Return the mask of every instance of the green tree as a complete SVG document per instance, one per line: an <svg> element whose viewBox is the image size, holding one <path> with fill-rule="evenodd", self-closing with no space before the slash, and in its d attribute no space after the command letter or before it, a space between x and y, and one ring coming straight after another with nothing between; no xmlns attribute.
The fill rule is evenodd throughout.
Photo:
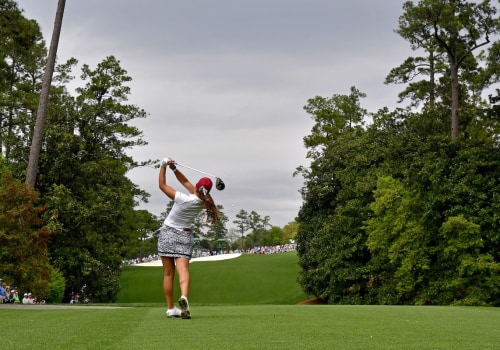
<svg viewBox="0 0 500 350"><path fill-rule="evenodd" d="M43 214L46 208L40 205L39 197L37 193L29 189L22 183L14 179L8 171L3 171L0 175L1 184L0 189L0 271L3 277L13 285L18 286L20 290L30 291L39 297L46 297L49 293L49 282L51 281L48 245L49 239L52 232L43 220Z"/></svg>
<svg viewBox="0 0 500 350"><path fill-rule="evenodd" d="M48 303L60 303L63 301L66 283L64 276L60 271L56 269L51 266L50 274L51 278L48 288L49 290L48 295L42 297L39 299L43 299Z"/></svg>
<svg viewBox="0 0 500 350"><path fill-rule="evenodd" d="M274 226L267 230L263 238L262 239L262 246L276 246L281 245L283 238L283 231L280 227Z"/></svg>
<svg viewBox="0 0 500 350"><path fill-rule="evenodd" d="M377 144L366 138L363 120L366 116L366 111L360 106L360 99L366 95L353 87L350 95L335 95L329 99L318 97L309 100L304 108L313 118L315 122L309 135L304 138L304 143L308 150L308 158L312 159L310 169L299 167L298 172L302 173L306 183L302 191L304 202L298 216L299 227L297 237L299 264L302 268L300 282L306 293L321 296L330 302L357 303L364 303L364 288L367 272L366 264L368 256L365 244L365 234L361 227L363 218L369 213L367 206L371 199L371 192L375 184L375 175L371 173L371 159L366 156L371 153L378 154L372 150Z"/></svg>
<svg viewBox="0 0 500 350"><path fill-rule="evenodd" d="M436 280L432 287L438 287L442 294L450 299L443 302L459 305L498 305L498 292L500 288L500 263L494 260L492 254L480 252L484 245L480 230L480 226L467 220L464 216L449 217L443 224L440 231L445 247L439 257L438 264L444 267L441 280ZM436 295L435 298L443 298Z"/></svg>
<svg viewBox="0 0 500 350"><path fill-rule="evenodd" d="M431 92L431 100L434 92L434 67L441 68L434 64L434 54L437 48L447 56L447 66L440 72L445 76L449 75L450 86L451 134L452 139L456 139L459 134L459 121L460 95L467 91L459 86L465 83L467 71L473 70L475 76L480 71L473 53L482 47L490 43L490 38L500 32L499 19L495 15L497 11L495 7L490 5L490 0L484 0L479 3L457 0L420 0L417 5L410 1L406 2L403 7L405 12L400 18L397 32L404 38L410 41L412 48L427 50L431 67L430 73L432 78L430 80L431 88L427 91ZM486 80L481 79L484 88ZM416 65L412 68L420 67Z"/></svg>
<svg viewBox="0 0 500 350"><path fill-rule="evenodd" d="M374 201L369 205L375 215L367 221L366 228L368 235L366 244L371 253L371 281L370 288L374 288L377 295L377 302L381 304L405 303L410 302L425 289L431 262L430 237L422 222L421 208L422 204L418 196L413 195L398 181L390 177L378 178L377 187L374 191ZM381 286L382 293L375 289ZM388 288L394 289L391 294Z"/></svg>
<svg viewBox="0 0 500 350"><path fill-rule="evenodd" d="M248 249L262 246L266 245L264 243L266 237L268 233L267 231L261 228L257 229L255 229L250 232L245 238L245 248Z"/></svg>
<svg viewBox="0 0 500 350"><path fill-rule="evenodd" d="M439 73L443 71L446 64L444 54L438 50L438 45L433 38L431 28L422 25L420 21L415 21L411 13L408 12L399 18L400 26L396 32L411 43L410 45L413 50L424 49L425 57L415 57L411 56L406 59L404 63L397 67L392 69L385 79L385 83L408 84L407 88L399 94L400 102L406 99L410 102L411 106L416 107L422 103L433 109L440 94L438 91L438 85ZM409 3L404 6L412 6Z"/></svg>
<svg viewBox="0 0 500 350"><path fill-rule="evenodd" d="M22 172L26 173L26 158L27 146L30 142L32 123L36 110L46 56L45 43L39 25L33 20L29 20L24 17L16 2L9 0L0 0L0 145L7 162L12 163L18 157L24 156L22 164L23 168Z"/></svg>
<svg viewBox="0 0 500 350"><path fill-rule="evenodd" d="M237 215L236 213L236 219L232 221L236 226L241 236L241 242L240 249L243 250L245 249L244 244L244 234L250 229L249 220L249 216L248 212L242 209L241 209Z"/></svg>
<svg viewBox="0 0 500 350"><path fill-rule="evenodd" d="M497 276L494 272L499 260L498 220L494 212L498 210L498 174L500 155L498 147L498 124L488 119L488 109L476 114L476 122L469 125L468 131L472 137L457 142L451 141L439 120L429 118L427 111L417 113L399 109L393 112L384 109L372 115L372 124L364 129L346 129L331 133L335 137L311 139L330 141L316 147L315 157L310 169L304 169L306 184L303 190L304 203L299 214L300 227L297 234L298 252L302 269L300 282L306 292L322 296L331 303L427 304L497 305ZM468 249L461 254L449 254L449 248L455 246L460 253L463 246ZM463 223L454 218L465 217ZM451 230L448 221L455 223ZM321 111L324 116L330 113Z"/></svg>
<svg viewBox="0 0 500 350"><path fill-rule="evenodd" d="M262 217L260 214L253 210L249 213L243 209L236 215L237 219L232 222L236 224L241 236L240 247L242 250L264 245L266 245L265 242L266 238L269 233L267 226L270 225L270 217L266 216ZM244 235L248 230L252 230L249 234L245 236Z"/></svg>
<svg viewBox="0 0 500 350"><path fill-rule="evenodd" d="M93 69L84 64L80 78L84 80L74 96L65 87L74 80L72 73L78 62L74 58L55 67L40 154L36 187L45 210L43 219L53 233L48 242L51 262L55 276L60 273L64 276L62 280L44 280L50 284L50 300L59 300L59 290L64 289L64 298L86 286L86 292L92 301L113 301L119 289L118 279L122 258L133 253L134 247L150 250L151 241L144 238L144 232L152 229L155 217L134 209L140 201L147 202L148 194L140 189L127 178L126 173L135 166L152 164L150 160L138 164L125 152L130 148L145 144L141 132L129 123L134 119L147 117L145 111L127 102L131 90L127 85L131 80L116 58L109 56ZM29 147L35 126L35 117L47 52L39 26L35 21L24 18L16 3L8 0L0 0L0 145L7 165L16 179L26 178L26 162L30 151ZM40 255L41 262L46 258Z"/></svg>
<svg viewBox="0 0 500 350"><path fill-rule="evenodd" d="M403 65L391 71L387 81L409 83L408 87L399 97L410 99L410 107L389 111L387 107L369 115L358 103L364 95L352 87L350 96L335 95L330 99L319 97L309 100L305 110L312 115L315 124L303 141L312 165L296 169L305 179L302 195L304 202L298 216L297 248L302 269L299 282L306 293L321 296L330 303L346 303L499 305L497 264L500 260L498 226L498 183L500 164L498 106L487 104L480 96L484 89L498 79L498 44L493 42L490 52L471 56L476 44L464 41L468 34L481 45L480 38L487 29L475 29L472 25L482 14L486 25L496 12L489 12L489 2L485 1L477 6L459 1L421 1L417 7L408 2L399 29L415 48L425 48L427 56L408 59ZM453 105L448 97L452 84L450 77L450 54L436 38L436 30L446 44L467 52L459 65L462 138L449 137L449 115ZM461 26L460 37L452 37L438 27L445 24ZM423 19L444 12L439 25ZM421 84L413 79L418 75L426 76ZM490 98L492 104L498 102L493 94ZM363 123L370 116L371 124Z"/></svg>
<svg viewBox="0 0 500 350"><path fill-rule="evenodd" d="M253 210L249 213L248 218L248 224L251 230L253 231L261 229L264 229L264 223L263 219L260 214L259 214L255 211Z"/></svg>
<svg viewBox="0 0 500 350"><path fill-rule="evenodd" d="M120 272L120 264L126 252L122 250L141 233L142 227L130 223L141 218L134 209L139 200L147 201L147 194L140 190L126 176L127 171L136 165L125 152L128 148L145 144L138 129L128 124L133 119L146 117L145 112L136 106L126 104L130 89L126 84L131 80L114 57L108 57L93 70L87 65L83 65L81 78L86 82L85 86L77 89L77 98L70 98L63 88L52 96L47 123L44 147L40 160L40 174L37 187L44 195L52 214L57 217L59 231L52 237L50 247L55 266L62 271L67 279L66 298L86 285L86 292L92 301L114 301L119 289L118 279ZM146 228L151 224L150 218L141 217Z"/></svg>
<svg viewBox="0 0 500 350"><path fill-rule="evenodd" d="M120 255L127 258L144 257L156 254L157 252L157 238L155 234L163 222L147 210L136 210L132 212L130 217L126 217L124 222L127 226L126 232L130 232L130 238L126 238L121 242L122 246L120 250Z"/></svg>
<svg viewBox="0 0 500 350"><path fill-rule="evenodd" d="M281 244L287 244L291 242L291 241L295 241L299 225L297 221L289 222L289 223L283 227L283 238Z"/></svg>

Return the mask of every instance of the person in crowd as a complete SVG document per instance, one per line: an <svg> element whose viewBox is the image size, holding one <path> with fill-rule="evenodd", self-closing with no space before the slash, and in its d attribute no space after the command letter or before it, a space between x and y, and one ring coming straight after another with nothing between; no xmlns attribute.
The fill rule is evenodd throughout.
<svg viewBox="0 0 500 350"><path fill-rule="evenodd" d="M33 293L28 293L28 304L34 304L38 303L36 302L36 298L31 294Z"/></svg>
<svg viewBox="0 0 500 350"><path fill-rule="evenodd" d="M79 303L79 294L77 293L73 293L70 301L70 304L74 304Z"/></svg>
<svg viewBox="0 0 500 350"><path fill-rule="evenodd" d="M159 175L159 187L164 194L174 202L173 206L163 224L161 228L158 240L158 254L161 258L164 271L163 288L167 306L166 317L180 317L184 319L191 319L191 313L188 300L189 288L190 284L189 263L193 253L194 243L191 226L201 210L206 209L207 220L213 225L219 218L218 210L210 193L212 186L212 181L206 177L201 178L194 186L181 171L176 168L176 164L173 159L165 158L161 163ZM166 167L171 169L179 183L187 190L189 194L177 191L166 182ZM181 310L174 306L173 297L174 288L173 284L176 269L179 276L179 281L181 296L178 300Z"/></svg>
<svg viewBox="0 0 500 350"><path fill-rule="evenodd" d="M9 287L11 286L7 286L6 291L6 303L14 303L14 290Z"/></svg>
<svg viewBox="0 0 500 350"><path fill-rule="evenodd" d="M24 293L23 299L22 300L22 304L28 304L29 299L28 298L28 293Z"/></svg>
<svg viewBox="0 0 500 350"><path fill-rule="evenodd" d="M14 289L14 304L20 304L21 302L21 301L19 297L18 289L16 286Z"/></svg>
<svg viewBox="0 0 500 350"><path fill-rule="evenodd" d="M5 300L6 296L4 286L6 287L6 285L0 277L0 303L5 303Z"/></svg>

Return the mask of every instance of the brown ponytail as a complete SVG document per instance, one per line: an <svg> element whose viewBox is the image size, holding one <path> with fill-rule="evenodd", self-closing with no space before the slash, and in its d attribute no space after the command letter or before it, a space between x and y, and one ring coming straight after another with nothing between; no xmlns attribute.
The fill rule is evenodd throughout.
<svg viewBox="0 0 500 350"><path fill-rule="evenodd" d="M213 199L210 194L207 193L206 195L202 196L203 197L204 205L204 209L206 210L207 218L207 222L208 222L212 225L214 225L219 219L219 215L217 207Z"/></svg>

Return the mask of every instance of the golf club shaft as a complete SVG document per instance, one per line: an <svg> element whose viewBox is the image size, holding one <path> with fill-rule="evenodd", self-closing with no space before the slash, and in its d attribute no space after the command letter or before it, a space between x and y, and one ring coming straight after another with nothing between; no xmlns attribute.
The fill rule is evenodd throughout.
<svg viewBox="0 0 500 350"><path fill-rule="evenodd" d="M180 166L197 172L207 175L211 177L216 178L216 176L212 175L207 173L193 168L179 163L177 162L175 162L176 166Z"/></svg>

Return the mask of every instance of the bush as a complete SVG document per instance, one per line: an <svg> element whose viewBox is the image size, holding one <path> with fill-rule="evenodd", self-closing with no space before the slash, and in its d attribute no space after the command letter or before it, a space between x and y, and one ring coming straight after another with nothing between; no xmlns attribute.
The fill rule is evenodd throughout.
<svg viewBox="0 0 500 350"><path fill-rule="evenodd" d="M62 272L55 268L51 267L51 280L49 284L49 294L45 299L47 303L61 303L63 299L66 282Z"/></svg>

